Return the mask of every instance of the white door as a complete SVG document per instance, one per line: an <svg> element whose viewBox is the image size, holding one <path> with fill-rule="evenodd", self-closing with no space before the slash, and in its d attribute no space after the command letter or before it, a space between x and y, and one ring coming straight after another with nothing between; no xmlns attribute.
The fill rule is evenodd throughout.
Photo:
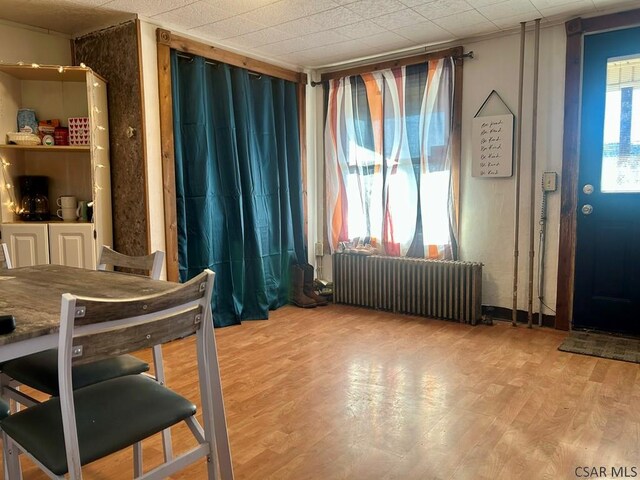
<svg viewBox="0 0 640 480"><path fill-rule="evenodd" d="M15 268L24 267L49 263L49 248L47 224L33 223L21 223L19 224L4 224L0 227L2 234L2 240L7 244L13 267Z"/></svg>
<svg viewBox="0 0 640 480"><path fill-rule="evenodd" d="M95 241L93 235L94 228L92 223L56 223L49 225L51 263L55 264L81 268L96 269L96 256Z"/></svg>

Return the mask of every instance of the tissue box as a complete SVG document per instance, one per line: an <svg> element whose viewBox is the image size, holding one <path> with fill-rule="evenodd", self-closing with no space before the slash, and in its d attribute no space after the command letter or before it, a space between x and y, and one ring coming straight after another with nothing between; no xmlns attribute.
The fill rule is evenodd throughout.
<svg viewBox="0 0 640 480"><path fill-rule="evenodd" d="M69 136L68 137L69 145L90 145L90 126L88 117L72 117L68 119Z"/></svg>

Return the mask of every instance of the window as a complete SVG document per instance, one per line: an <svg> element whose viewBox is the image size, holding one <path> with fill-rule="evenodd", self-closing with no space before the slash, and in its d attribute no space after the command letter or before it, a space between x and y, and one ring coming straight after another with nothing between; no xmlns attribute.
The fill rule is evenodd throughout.
<svg viewBox="0 0 640 480"><path fill-rule="evenodd" d="M601 190L605 193L625 193L640 192L640 56L621 58L608 60L607 71L607 88L605 104L605 118L603 140L603 155L601 181Z"/></svg>
<svg viewBox="0 0 640 480"><path fill-rule="evenodd" d="M365 238L389 255L435 258L455 258L456 244L455 206L452 179L453 62L451 58L332 80L327 97L327 114L325 130L325 154L327 205L327 229L330 246L335 250L339 242Z"/></svg>

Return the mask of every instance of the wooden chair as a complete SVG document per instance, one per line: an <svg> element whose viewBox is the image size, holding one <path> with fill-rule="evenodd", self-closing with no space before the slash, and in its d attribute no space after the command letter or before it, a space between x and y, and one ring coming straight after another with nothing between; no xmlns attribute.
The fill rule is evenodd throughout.
<svg viewBox="0 0 640 480"><path fill-rule="evenodd" d="M9 269L13 268L12 267L11 260L8 251L7 245L4 243L0 243L0 270Z"/></svg>
<svg viewBox="0 0 640 480"><path fill-rule="evenodd" d="M10 412L9 406L4 400L0 399L0 421L9 416ZM4 447L3 449L3 464L4 474L3 478L7 480L9 479L7 466L6 457L4 457ZM7 450L11 449L7 446Z"/></svg>
<svg viewBox="0 0 640 480"><path fill-rule="evenodd" d="M144 256L128 256L115 251L107 246L102 246L98 262L98 270L106 270L107 266L127 268L131 270L142 271L152 279L160 279L164 258L164 252L160 251L156 251L151 254Z"/></svg>
<svg viewBox="0 0 640 480"><path fill-rule="evenodd" d="M25 406L32 406L40 402L16 388L17 384L25 385L52 396L58 396L58 353L55 348L9 361L1 366L4 379L0 380L6 395ZM148 364L131 355L124 355L107 359L93 363L74 366L74 385L79 388L120 376L143 373L149 370ZM108 266L129 268L159 280L165 254L160 250L149 255L137 257L121 254L104 245L100 253L98 269L105 270ZM164 384L164 373L161 348L159 346L153 350L154 363L157 380ZM163 434L166 454L171 457L171 443L169 431Z"/></svg>
<svg viewBox="0 0 640 480"><path fill-rule="evenodd" d="M5 442L14 442L13 452L7 452L10 478L19 476L19 459L16 449L27 455L53 479L62 479L67 472L72 480L82 479L81 466L134 444L184 420L197 441L197 446L146 473L142 478L152 480L166 477L205 457L208 479L220 478L227 480L234 478L227 433L210 304L214 274L209 269L190 281L165 293L125 300L78 297L70 294L62 294L61 317L58 351L60 396L12 415L0 421ZM73 391L72 365L94 361L187 337L195 334L203 426L195 418L196 408L192 402L144 375L131 375L109 380ZM136 465L135 479L142 476L142 465Z"/></svg>

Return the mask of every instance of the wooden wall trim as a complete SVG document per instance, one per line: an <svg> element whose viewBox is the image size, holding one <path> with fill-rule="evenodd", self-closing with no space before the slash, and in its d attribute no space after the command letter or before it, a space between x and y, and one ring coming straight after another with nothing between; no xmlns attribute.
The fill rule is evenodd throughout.
<svg viewBox="0 0 640 480"><path fill-rule="evenodd" d="M582 24L582 28L585 33L592 33L607 30L625 28L640 24L640 9L634 9L601 16L580 19Z"/></svg>
<svg viewBox="0 0 640 480"><path fill-rule="evenodd" d="M172 281L179 281L178 257L177 218L175 175L175 162L172 96L170 46L164 40L162 32L158 28L157 37L158 83L159 95L160 120L163 179L163 187L167 273L167 280Z"/></svg>
<svg viewBox="0 0 640 480"><path fill-rule="evenodd" d="M578 199L578 187L580 136L580 124L583 46L584 35L614 29L628 28L640 24L640 9L636 9L597 17L574 19L565 23L567 36L566 57L564 125L562 172L561 205L557 286L556 316L555 327L561 330L569 330L572 322L573 309L576 234Z"/></svg>
<svg viewBox="0 0 640 480"><path fill-rule="evenodd" d="M252 71L258 73L263 74L297 83L307 84L307 75L302 72L298 72L274 65L249 57L232 52L223 49L174 34L167 30L158 29L158 38L171 48L186 53L201 56L210 60L217 61Z"/></svg>
<svg viewBox="0 0 640 480"><path fill-rule="evenodd" d="M458 56L462 54L463 48L460 46L439 51L426 53L422 54L398 59L379 62L325 73L321 75L321 82L333 79L373 72L402 66L413 65L451 56Z"/></svg>
<svg viewBox="0 0 640 480"><path fill-rule="evenodd" d="M567 35L566 58L564 123L561 202L560 233L558 264L556 312L555 328L562 330L569 330L572 316L575 255L577 196L579 160L580 128L581 80L583 32L578 19L566 24Z"/></svg>

